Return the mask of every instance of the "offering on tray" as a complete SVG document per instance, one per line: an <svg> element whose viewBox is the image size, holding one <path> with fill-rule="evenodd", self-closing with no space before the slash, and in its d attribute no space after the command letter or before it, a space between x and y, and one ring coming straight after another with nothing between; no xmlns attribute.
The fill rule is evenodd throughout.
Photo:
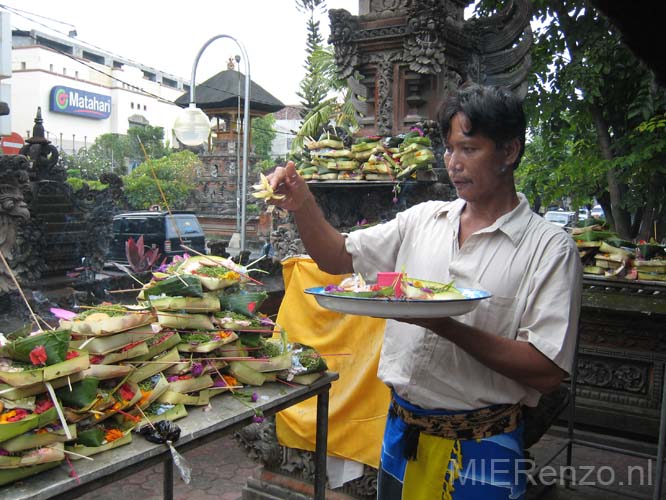
<svg viewBox="0 0 666 500"><path fill-rule="evenodd" d="M452 281L447 284L405 276L401 273L378 273L377 284L367 284L361 275L355 274L345 279L338 285L329 285L324 289L327 294L363 298L377 298L415 300L465 300L465 295L455 287Z"/></svg>

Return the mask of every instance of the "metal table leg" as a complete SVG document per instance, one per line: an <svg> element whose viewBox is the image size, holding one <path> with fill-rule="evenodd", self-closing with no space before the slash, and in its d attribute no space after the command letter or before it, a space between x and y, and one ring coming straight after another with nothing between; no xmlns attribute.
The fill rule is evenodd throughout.
<svg viewBox="0 0 666 500"><path fill-rule="evenodd" d="M315 500L325 500L326 480L327 482L326 469L327 447L328 419L328 409L330 384L324 391L318 394L317 399L316 434L315 465L314 496Z"/></svg>
<svg viewBox="0 0 666 500"><path fill-rule="evenodd" d="M163 465L164 470L163 483L163 500L173 500L173 461L171 457L169 457L164 460Z"/></svg>
<svg viewBox="0 0 666 500"><path fill-rule="evenodd" d="M662 483L664 458L664 448L666 444L666 382L663 382L661 403L659 433L658 446L656 465L655 483L653 493L653 500L661 500Z"/></svg>

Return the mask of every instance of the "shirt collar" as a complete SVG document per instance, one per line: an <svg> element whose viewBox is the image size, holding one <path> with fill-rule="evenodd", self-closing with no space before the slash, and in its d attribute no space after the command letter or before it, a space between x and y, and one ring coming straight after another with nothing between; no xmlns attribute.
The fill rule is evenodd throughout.
<svg viewBox="0 0 666 500"><path fill-rule="evenodd" d="M490 226L479 231L480 232L491 232L497 230L501 231L509 237L516 247L527 229L527 225L525 217L531 217L532 213L528 202L524 194L517 193L519 204L511 211L501 216ZM435 212L434 216L446 215L447 218L454 227L459 227L460 216L463 209L466 204L465 200L459 198L451 202L444 204L440 209Z"/></svg>

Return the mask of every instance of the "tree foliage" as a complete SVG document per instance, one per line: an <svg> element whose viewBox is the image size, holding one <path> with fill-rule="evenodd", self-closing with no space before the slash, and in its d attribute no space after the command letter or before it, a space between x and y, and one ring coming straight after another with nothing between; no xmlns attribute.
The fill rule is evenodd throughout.
<svg viewBox="0 0 666 500"><path fill-rule="evenodd" d="M124 180L126 198L131 206L136 209L147 209L152 205L165 205L164 198L171 209L180 209L187 208L192 195L196 187L196 169L202 164L197 156L188 150L171 154L158 159L151 159L135 168Z"/></svg>
<svg viewBox="0 0 666 500"><path fill-rule="evenodd" d="M98 180L102 173L111 172L122 176L128 172L128 166L140 164L145 160L145 155L141 146L142 143L149 158L161 158L169 153L170 148L164 145L164 128L148 126L130 127L126 135L114 133L100 134L89 148L83 148L73 154L62 153L61 158L62 165L69 170L78 170L80 178L89 181Z"/></svg>
<svg viewBox="0 0 666 500"><path fill-rule="evenodd" d="M274 114L268 114L262 117L256 117L252 119L251 128L252 144L256 155L260 161L265 160L270 160L272 149L272 143L276 136L276 131L273 129L276 121Z"/></svg>
<svg viewBox="0 0 666 500"><path fill-rule="evenodd" d="M318 50L322 48L324 42L320 32L320 22L315 19L315 11L318 9L325 10L325 0L296 0L296 5L298 10L308 15L307 26L308 33L306 43L306 58L304 66L306 74L300 84L300 90L296 94L300 98L303 109L300 117L305 118L310 112L315 107L328 95L329 88L320 66L313 58L313 54Z"/></svg>
<svg viewBox="0 0 666 500"><path fill-rule="evenodd" d="M666 110L665 90L657 87L651 74L621 42L613 27L584 0L535 0L533 4L534 14L535 41L532 52L533 70L525 108L529 115L530 137L524 161L519 171L519 187L534 200L549 203L567 196L574 207L596 198L603 206L610 224L624 238L648 239L656 219L662 227L658 234L663 235L666 228L666 200L664 163L666 148L666 128L659 126ZM480 9L487 11L497 7L497 1L484 1Z"/></svg>

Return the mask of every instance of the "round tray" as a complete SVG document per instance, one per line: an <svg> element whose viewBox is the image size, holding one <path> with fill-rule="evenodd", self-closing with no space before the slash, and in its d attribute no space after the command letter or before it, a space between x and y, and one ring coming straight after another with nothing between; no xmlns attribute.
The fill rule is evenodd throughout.
<svg viewBox="0 0 666 500"><path fill-rule="evenodd" d="M457 288L467 298L448 300L425 300L353 297L336 295L326 292L324 286L305 289L305 293L313 295L321 307L338 312L349 314L382 318L428 318L445 317L461 315L471 311L483 300L492 296L488 291L464 288Z"/></svg>

